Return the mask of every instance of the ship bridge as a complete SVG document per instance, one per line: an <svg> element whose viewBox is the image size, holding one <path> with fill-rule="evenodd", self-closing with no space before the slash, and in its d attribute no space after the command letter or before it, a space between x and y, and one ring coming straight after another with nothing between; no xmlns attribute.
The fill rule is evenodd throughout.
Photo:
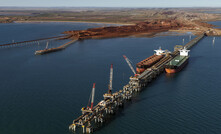
<svg viewBox="0 0 221 134"><path fill-rule="evenodd" d="M184 49L178 50L180 51L180 55L183 56L188 56L188 54L190 50L187 50L185 46Z"/></svg>
<svg viewBox="0 0 221 134"><path fill-rule="evenodd" d="M165 54L165 50L162 50L160 46L158 50L153 50L157 53L154 54L158 55L162 55Z"/></svg>

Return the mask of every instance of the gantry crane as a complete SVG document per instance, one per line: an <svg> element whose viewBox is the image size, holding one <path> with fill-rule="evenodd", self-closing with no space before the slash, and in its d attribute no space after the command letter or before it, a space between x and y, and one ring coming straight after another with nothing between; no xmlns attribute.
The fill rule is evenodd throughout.
<svg viewBox="0 0 221 134"><path fill-rule="evenodd" d="M111 64L110 73L110 78L108 88L108 92L103 95L103 96L105 99L110 98L112 98L113 94L112 96L112 88L113 74L113 64Z"/></svg>
<svg viewBox="0 0 221 134"><path fill-rule="evenodd" d="M90 97L89 96L89 101L86 109L84 106L81 110L83 112L81 113L92 112L93 110L94 99L95 93L95 83L93 83L93 86ZM91 103L91 106L88 105Z"/></svg>

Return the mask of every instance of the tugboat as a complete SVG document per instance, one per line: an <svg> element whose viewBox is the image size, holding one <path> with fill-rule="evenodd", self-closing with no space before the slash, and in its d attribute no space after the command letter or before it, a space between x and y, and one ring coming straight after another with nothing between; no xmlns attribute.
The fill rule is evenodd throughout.
<svg viewBox="0 0 221 134"><path fill-rule="evenodd" d="M182 70L183 68L188 62L189 57L188 54L190 50L187 50L184 46L184 49L180 49L179 52L180 50L180 55L176 56L175 58L165 65L165 69L166 73L173 74L171 73L176 73Z"/></svg>

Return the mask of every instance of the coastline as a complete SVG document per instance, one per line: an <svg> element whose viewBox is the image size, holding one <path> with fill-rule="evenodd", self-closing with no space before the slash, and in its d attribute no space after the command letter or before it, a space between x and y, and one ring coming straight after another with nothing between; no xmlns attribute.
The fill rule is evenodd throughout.
<svg viewBox="0 0 221 134"><path fill-rule="evenodd" d="M131 36L136 37L147 37L149 38L159 36L179 36L181 34L187 34L189 31L192 35L196 35L200 33L199 31L193 30L169 30L166 32L157 32L143 33L131 35L129 37ZM14 21L14 23L57 23L55 22L62 23L80 23L97 24L107 24L124 25L133 25L135 24L122 23L106 22L95 22L79 21L44 21L38 20L40 21ZM120 35L119 37L121 37Z"/></svg>
<svg viewBox="0 0 221 134"><path fill-rule="evenodd" d="M173 35L179 36L181 34L186 34L191 33L193 35L197 35L202 33L202 30L187 30L181 29L175 30L171 29L166 32L168 33L162 32L155 32L145 33L135 34L131 36L138 37L146 37L163 36L167 35L172 36L170 35L175 36ZM31 20L27 21L14 21L14 23L78 23L99 24L110 24L122 26L125 25L133 25L135 24L123 23L107 22L101 22L85 21L64 21L48 20L44 21L40 20Z"/></svg>
<svg viewBox="0 0 221 134"><path fill-rule="evenodd" d="M64 23L62 22L67 23L65 22L70 23L87 23L102 24L109 24L124 25L135 25L132 23L128 24L130 23L122 23L108 22L100 22L86 21L40 21L42 20L36 21L31 21L33 20L29 21L31 20L27 21L14 21L14 23L47 23L56 22L60 22Z"/></svg>
<svg viewBox="0 0 221 134"><path fill-rule="evenodd" d="M183 34L187 33L191 33L193 35L197 35L202 33L202 31L192 30L170 30L167 32L173 32Z"/></svg>
<svg viewBox="0 0 221 134"><path fill-rule="evenodd" d="M149 38L159 36L179 36L183 34L188 34L197 35L202 33L202 31L198 30L185 30L179 29L177 30L169 30L166 32L157 32L141 33L139 34L129 35L130 38L130 36L137 37L147 37ZM86 23L91 24L106 24L121 25L121 26L124 25L133 25L135 24L123 23L107 22L101 22L85 21L40 21L42 20L34 21L31 20L27 21L14 21L14 23L83 23L88 24ZM121 37L120 35L119 37Z"/></svg>
<svg viewBox="0 0 221 134"><path fill-rule="evenodd" d="M198 35L195 33L197 33L196 31L186 30L170 30L163 32L164 31L160 32L155 32L145 33L137 34L129 36L130 37L135 37L137 38L142 37L146 38L144 37L149 38L155 37L168 36L175 36L190 35ZM198 34L200 34L199 32Z"/></svg>

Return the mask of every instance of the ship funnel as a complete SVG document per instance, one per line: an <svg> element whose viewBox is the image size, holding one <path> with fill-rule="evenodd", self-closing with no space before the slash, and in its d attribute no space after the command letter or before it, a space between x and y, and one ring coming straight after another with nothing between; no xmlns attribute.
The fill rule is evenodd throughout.
<svg viewBox="0 0 221 134"><path fill-rule="evenodd" d="M180 55L183 56L188 56L188 54L190 50L187 50L185 46L184 49L178 50L180 51Z"/></svg>

